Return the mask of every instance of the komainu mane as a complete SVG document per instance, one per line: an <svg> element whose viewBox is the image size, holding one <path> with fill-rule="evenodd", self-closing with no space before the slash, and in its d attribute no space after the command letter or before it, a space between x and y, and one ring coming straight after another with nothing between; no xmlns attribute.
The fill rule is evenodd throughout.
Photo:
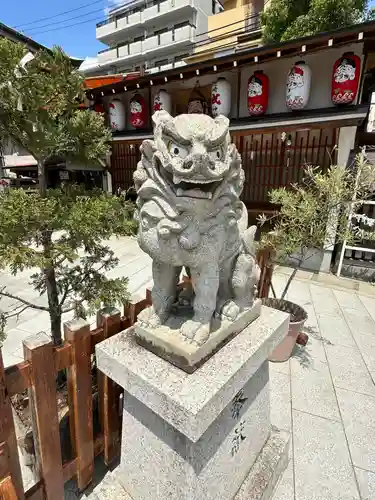
<svg viewBox="0 0 375 500"><path fill-rule="evenodd" d="M254 257L254 227L248 228L247 210L239 198L243 187L244 177L240 157L235 146L230 139L228 119L222 116L213 119L205 115L191 114L172 117L165 111L158 111L153 117L155 126L154 141L146 140L141 147L142 157L134 176L138 196L136 216L139 222L138 240L142 249L152 257L154 286L152 294L153 308L139 317L147 327L157 327L167 320L176 301L185 302L187 297L177 297L177 286L182 268L186 268L191 277L193 289L193 317L182 325L180 332L186 340L199 346L206 342L210 335L211 321L214 315L235 321L240 313L252 307L259 278L259 270Z"/></svg>

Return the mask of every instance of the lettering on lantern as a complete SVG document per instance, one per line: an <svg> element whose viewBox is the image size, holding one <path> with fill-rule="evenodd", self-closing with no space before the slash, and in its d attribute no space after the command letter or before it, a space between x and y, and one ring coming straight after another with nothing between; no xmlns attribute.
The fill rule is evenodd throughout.
<svg viewBox="0 0 375 500"><path fill-rule="evenodd" d="M232 418L238 420L240 415L241 410L248 398L244 396L244 391L242 388L236 395L233 400L232 402L231 411Z"/></svg>
<svg viewBox="0 0 375 500"><path fill-rule="evenodd" d="M232 439L232 443L231 454L233 458L238 452L240 448L241 444L246 438L245 432L244 429L246 420L242 420L236 428L234 432L234 435Z"/></svg>

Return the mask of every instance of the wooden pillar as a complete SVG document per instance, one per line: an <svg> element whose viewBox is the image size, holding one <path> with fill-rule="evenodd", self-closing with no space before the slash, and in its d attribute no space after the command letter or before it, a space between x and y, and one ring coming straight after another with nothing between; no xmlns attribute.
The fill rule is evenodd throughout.
<svg viewBox="0 0 375 500"><path fill-rule="evenodd" d="M24 499L24 494L21 470L19 459L18 449L12 410L11 402L7 392L4 365L0 348L0 440L1 446L0 455L0 481L4 480L9 473L17 495L15 498L20 500Z"/></svg>
<svg viewBox="0 0 375 500"><path fill-rule="evenodd" d="M119 396L118 386L110 379L102 373L98 371L99 407L100 421L102 426L104 441L104 461L108 466L118 454L120 449L120 426L118 402ZM104 339L108 338L115 334L120 332L121 328L121 316L120 311L114 308L105 308L97 313L97 326L103 328L104 332Z"/></svg>
<svg viewBox="0 0 375 500"><path fill-rule="evenodd" d="M68 369L68 381L69 403L70 425L71 439L75 455L77 458L77 482L80 490L85 489L91 482L93 477L94 461L93 414L92 405L92 395L91 336L90 325L82 319L78 319L64 324L64 335L66 340L70 343L72 348L71 355L72 364Z"/></svg>
<svg viewBox="0 0 375 500"><path fill-rule="evenodd" d="M33 430L37 464L40 476L44 483L46 500L64 500L64 485L57 404L55 363L54 348L50 337L46 333L42 332L23 341L25 359L31 364L30 377L31 384L29 392L33 423Z"/></svg>

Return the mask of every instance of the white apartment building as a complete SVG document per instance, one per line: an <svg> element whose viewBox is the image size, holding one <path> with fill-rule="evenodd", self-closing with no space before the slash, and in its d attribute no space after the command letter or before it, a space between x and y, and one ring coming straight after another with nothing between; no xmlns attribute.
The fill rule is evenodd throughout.
<svg viewBox="0 0 375 500"><path fill-rule="evenodd" d="M98 53L97 58L86 60L81 67L81 71L88 75L122 73L137 71L155 72L185 65L183 59L193 53L194 44L199 40L203 40L207 36L209 16L220 12L224 10L219 0L133 0L110 10L106 19L96 25L96 38L109 47Z"/></svg>

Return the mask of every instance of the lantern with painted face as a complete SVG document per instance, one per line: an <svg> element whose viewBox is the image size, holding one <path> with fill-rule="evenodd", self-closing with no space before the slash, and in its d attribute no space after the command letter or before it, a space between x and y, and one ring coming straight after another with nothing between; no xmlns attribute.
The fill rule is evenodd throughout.
<svg viewBox="0 0 375 500"><path fill-rule="evenodd" d="M353 103L357 96L359 86L360 70L361 61L359 57L352 52L344 53L341 58L337 60L333 68L332 85L332 91L331 96L333 104L338 105Z"/></svg>
<svg viewBox="0 0 375 500"><path fill-rule="evenodd" d="M249 78L248 83L248 108L249 114L253 116L257 116L265 114L267 110L269 97L269 80L268 76L261 71L255 71L253 75Z"/></svg>
<svg viewBox="0 0 375 500"><path fill-rule="evenodd" d="M307 105L309 100L311 85L311 68L303 61L298 61L291 69L288 73L287 79L286 102L287 107L292 110L299 110L305 108Z"/></svg>
<svg viewBox="0 0 375 500"><path fill-rule="evenodd" d="M131 99L129 104L130 112L130 123L132 127L137 128L144 128L147 123L147 113L146 104L144 99L142 95L137 92Z"/></svg>
<svg viewBox="0 0 375 500"><path fill-rule="evenodd" d="M109 117L110 125L113 131L122 131L126 128L125 107L123 102L118 99L113 99L109 104Z"/></svg>

